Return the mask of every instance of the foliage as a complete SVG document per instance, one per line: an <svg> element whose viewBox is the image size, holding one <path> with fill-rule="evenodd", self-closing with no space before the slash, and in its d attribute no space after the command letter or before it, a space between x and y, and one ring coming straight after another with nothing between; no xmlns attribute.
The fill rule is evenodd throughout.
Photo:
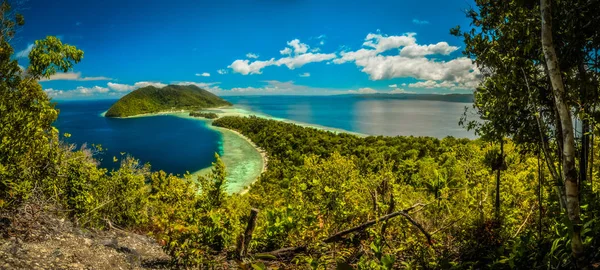
<svg viewBox="0 0 600 270"><path fill-rule="evenodd" d="M211 93L194 85L189 85L185 86L179 85L170 85L162 88L158 88L153 86L149 86L138 89L126 95L113 104L106 113L105 117L125 117L148 113L154 113L163 111L178 110L194 110L214 107L231 105L230 103Z"/></svg>
<svg viewBox="0 0 600 270"><path fill-rule="evenodd" d="M202 117L208 119L216 119L219 117L216 113L208 112L191 112L190 111L189 116L196 117Z"/></svg>

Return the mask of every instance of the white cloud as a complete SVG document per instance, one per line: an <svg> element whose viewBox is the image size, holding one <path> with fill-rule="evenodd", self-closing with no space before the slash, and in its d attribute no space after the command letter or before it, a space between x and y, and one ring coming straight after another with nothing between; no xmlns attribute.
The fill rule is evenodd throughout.
<svg viewBox="0 0 600 270"><path fill-rule="evenodd" d="M210 73L205 72L203 73L196 73L195 76L208 77L210 77Z"/></svg>
<svg viewBox="0 0 600 270"><path fill-rule="evenodd" d="M157 88L162 88L168 85L158 82L137 82L133 85L121 84L109 82L107 85L111 89L118 92L127 92L131 91L148 86L153 86Z"/></svg>
<svg viewBox="0 0 600 270"><path fill-rule="evenodd" d="M416 44L407 46L403 48L400 53L401 56L412 57L419 57L429 55L437 54L444 55L448 55L453 52L460 48L455 46L451 46L446 42L440 42L436 44L424 45L418 45Z"/></svg>
<svg viewBox="0 0 600 270"><path fill-rule="evenodd" d="M41 82L48 81L64 80L77 81L105 81L112 80L112 78L105 77L101 76L97 77L83 77L81 76L81 72L67 72L65 73L57 73L53 75L48 78L44 78L40 79Z"/></svg>
<svg viewBox="0 0 600 270"><path fill-rule="evenodd" d="M457 50L459 47L451 46L446 42L428 45L417 45L414 33L408 33L401 36L387 36L369 33L363 44L364 48L353 51L342 52L340 57L332 61L336 64L340 64L353 61L364 73L368 74L371 80L381 80L406 77L420 80L447 81L455 84L455 88L462 88L473 87L478 83L479 72L470 59L465 57L461 57L445 61L425 58L426 55L447 55ZM399 53L395 55L382 55L381 53L392 49L398 49Z"/></svg>
<svg viewBox="0 0 600 270"><path fill-rule="evenodd" d="M307 44L301 43L299 39L294 39L294 40L287 42L287 45L293 48L295 54L297 54L297 55L306 53L308 51L309 47Z"/></svg>
<svg viewBox="0 0 600 270"><path fill-rule="evenodd" d="M397 88L397 84L391 84L393 85L388 85L388 87L393 88Z"/></svg>
<svg viewBox="0 0 600 270"><path fill-rule="evenodd" d="M321 45L324 45L325 43L326 42L322 40L318 43Z"/></svg>
<svg viewBox="0 0 600 270"><path fill-rule="evenodd" d="M216 94L223 90L219 87L217 86L221 83L217 82L212 82L208 83L204 82L176 82L173 84L180 85L194 85L205 90L212 92Z"/></svg>
<svg viewBox="0 0 600 270"><path fill-rule="evenodd" d="M218 72L217 73L221 75L227 74L229 72L225 69L220 69L216 71Z"/></svg>
<svg viewBox="0 0 600 270"><path fill-rule="evenodd" d="M407 33L401 36L386 36L379 34L369 33L365 39L363 46L368 47L374 48L377 53L388 51L388 50L411 45L416 44L416 38L414 37L417 33Z"/></svg>
<svg viewBox="0 0 600 270"><path fill-rule="evenodd" d="M254 74L261 74L264 67L273 65L276 63L274 59L273 58L267 61L255 61L251 63L250 62L249 60L235 60L232 64L227 67L230 68L235 72L243 75Z"/></svg>
<svg viewBox="0 0 600 270"><path fill-rule="evenodd" d="M400 88L396 88L389 92L389 93L394 94L409 94L416 93L411 91L407 91L405 90Z"/></svg>
<svg viewBox="0 0 600 270"><path fill-rule="evenodd" d="M310 73L306 72L298 75L301 77L310 77Z"/></svg>
<svg viewBox="0 0 600 270"><path fill-rule="evenodd" d="M107 94L110 90L109 88L97 86L91 87L84 87L80 86L75 89L71 90L56 90L51 88L44 90L48 96L53 97L89 97L94 96L98 94Z"/></svg>
<svg viewBox="0 0 600 270"><path fill-rule="evenodd" d="M357 92L357 93L362 94L368 94L377 93L378 91L374 89L370 88L360 88Z"/></svg>
<svg viewBox="0 0 600 270"><path fill-rule="evenodd" d="M428 80L426 81L421 81L414 83L408 84L408 87L415 88L420 88L431 89L440 88L452 90L466 90L473 89L477 85L471 82L464 83L460 83L448 81L442 81Z"/></svg>
<svg viewBox="0 0 600 270"><path fill-rule="evenodd" d="M251 63L250 60L235 60L232 64L227 67L231 68L235 72L243 75L254 74L262 74L262 69L268 66L279 66L284 65L290 69L294 70L293 69L301 67L309 63L320 62L330 60L336 58L336 55L332 53L331 54L313 53L304 53L302 54L285 57L275 60L273 57L269 60L265 61L258 60Z"/></svg>
<svg viewBox="0 0 600 270"><path fill-rule="evenodd" d="M248 58L252 58L255 59L259 57L259 55L253 53L250 53L246 54L247 59Z"/></svg>
<svg viewBox="0 0 600 270"><path fill-rule="evenodd" d="M276 66L284 65L288 67L289 69L293 69L301 67L306 64L310 63L319 62L330 60L336 58L336 55L332 53L331 54L313 53L305 53L307 54L297 55L293 57L287 57L279 59L275 63Z"/></svg>
<svg viewBox="0 0 600 270"><path fill-rule="evenodd" d="M291 49L288 47L287 47L282 50L280 50L280 54L285 55L290 55L292 53L292 49Z"/></svg>
<svg viewBox="0 0 600 270"><path fill-rule="evenodd" d="M428 24L429 24L429 21L423 20L414 19L411 21L415 24L421 25Z"/></svg>
<svg viewBox="0 0 600 270"><path fill-rule="evenodd" d="M23 50L16 53L15 57L18 58L28 58L29 54L32 50L34 46L34 44L29 44L26 49Z"/></svg>

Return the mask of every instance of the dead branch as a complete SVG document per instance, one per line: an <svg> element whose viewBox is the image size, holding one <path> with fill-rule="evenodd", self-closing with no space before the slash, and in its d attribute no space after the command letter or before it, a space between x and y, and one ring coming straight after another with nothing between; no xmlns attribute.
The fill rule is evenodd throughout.
<svg viewBox="0 0 600 270"><path fill-rule="evenodd" d="M428 204L417 203L409 208L386 215L381 217L374 220L369 221L357 226L337 233L323 240L324 243L330 243L337 242L343 239L343 237L351 233L364 230L369 227L381 222L383 222L395 217L400 216L407 218L409 222L419 229L424 235L426 237L429 244L432 245L431 235L423 228L421 224L414 220L408 213L418 207L423 207ZM262 257L266 259L269 257L286 257L293 254L304 252L306 252L307 248L306 246L299 246L293 247L284 248L268 252L260 253L253 255L256 257Z"/></svg>
<svg viewBox="0 0 600 270"><path fill-rule="evenodd" d="M386 215L374 220L369 221L355 227L337 233L323 240L323 242L328 243L335 242L340 240L346 235L357 231L361 231L373 225L381 222L386 221L397 216L403 216L406 218L425 235L431 245L431 236L424 230L422 226L408 215L408 213L417 207L421 206L425 206L425 204L418 203L404 210L399 211Z"/></svg>

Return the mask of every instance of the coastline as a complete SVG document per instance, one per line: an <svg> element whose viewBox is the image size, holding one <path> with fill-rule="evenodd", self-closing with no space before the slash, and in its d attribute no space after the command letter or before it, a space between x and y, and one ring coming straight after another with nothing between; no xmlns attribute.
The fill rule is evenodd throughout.
<svg viewBox="0 0 600 270"><path fill-rule="evenodd" d="M212 125L213 120L200 117L195 117L189 116L189 110L177 110L175 111L165 111L154 113L147 113L133 116L123 117L115 117L115 119L123 119L147 117L166 115L204 122L208 128L216 131L222 136L221 143L219 147L221 158L226 166L228 177L228 193L232 194L236 193L242 195L247 193L250 188L267 169L269 159L267 153L248 138L237 131L221 127L216 127ZM233 106L224 106L220 107L201 110L198 110L202 112L211 112L216 113L219 117L230 116L247 117L252 116L295 124L300 126L318 129L336 133L345 133L362 137L369 135L352 132L345 130L332 128L273 117L268 115L257 113L241 108ZM212 166L210 166L191 173L193 177L208 175L212 170ZM105 117L105 111L99 115Z"/></svg>

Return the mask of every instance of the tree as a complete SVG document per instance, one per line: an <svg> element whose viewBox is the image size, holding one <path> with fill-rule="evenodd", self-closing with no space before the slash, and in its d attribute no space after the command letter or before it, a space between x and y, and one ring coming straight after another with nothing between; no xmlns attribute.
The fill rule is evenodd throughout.
<svg viewBox="0 0 600 270"><path fill-rule="evenodd" d="M542 46L549 77L552 85L552 91L555 101L555 105L559 121L562 127L562 177L565 181L565 185L567 208L567 212L569 219L572 223L573 229L571 242L573 255L579 258L583 252L583 246L580 235L581 227L579 197L579 184L577 180L577 173L575 165L575 143L574 132L570 109L564 99L565 93L565 89L559 63L554 46L552 28L551 0L540 0L541 19L542 29L541 33L542 37Z"/></svg>
<svg viewBox="0 0 600 270"><path fill-rule="evenodd" d="M598 2L582 0L568 1L556 0L552 2L555 8L549 10L550 0L539 2L526 0L496 1L476 0L477 9L467 10L467 17L471 19L472 28L464 33L459 27L450 30L452 34L463 37L466 45L464 53L473 59L481 73L483 81L475 91L474 108L482 120L463 121L469 129L474 129L482 136L494 137L500 134L511 137L525 152L541 149L547 166L555 182L557 197L572 226L572 254L577 257L582 253L582 247L578 231L581 223L579 215L579 182L586 178L577 176L576 160L577 146L575 142L576 131L571 120L572 115L580 120L588 118L598 100L598 53L600 42L598 26L600 9ZM580 170L585 171L588 153L587 128L585 123L580 134L579 157Z"/></svg>
<svg viewBox="0 0 600 270"><path fill-rule="evenodd" d="M215 153L215 162L212 163L213 167L210 174L206 176L201 176L198 178L200 185L201 189L208 207L220 207L227 195L226 191L227 183L226 179L227 175L226 168L218 153Z"/></svg>
<svg viewBox="0 0 600 270"><path fill-rule="evenodd" d="M50 177L55 166L52 166L58 145L58 132L52 125L58 114L50 100L44 92L37 80L55 74L58 70L66 72L82 59L83 52L72 46L64 44L54 37L48 37L44 40L36 41L35 45L29 56L30 64L26 71L21 68L14 56L14 51L10 43L18 28L25 23L23 16L14 13L8 1L4 1L0 7L0 115L0 207L18 202L28 197L36 182L42 183L46 179Z"/></svg>

